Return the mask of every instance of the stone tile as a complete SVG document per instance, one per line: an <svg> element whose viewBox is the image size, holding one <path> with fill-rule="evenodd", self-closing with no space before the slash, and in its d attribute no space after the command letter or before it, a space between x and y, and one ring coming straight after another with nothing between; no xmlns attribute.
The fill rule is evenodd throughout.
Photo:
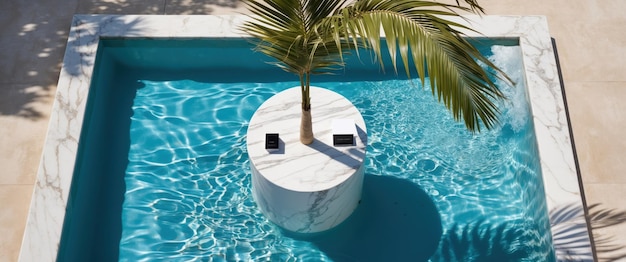
<svg viewBox="0 0 626 262"><path fill-rule="evenodd" d="M53 93L49 90L55 87L44 88L36 85L6 84L1 86L3 94L0 98L0 141L0 181L0 185L19 184L32 185L35 181L47 128Z"/></svg>
<svg viewBox="0 0 626 262"><path fill-rule="evenodd" d="M222 15L227 14L238 14L246 12L244 4L239 0L167 0L165 8L165 13L168 14L186 15L193 14L218 14Z"/></svg>
<svg viewBox="0 0 626 262"><path fill-rule="evenodd" d="M1 1L0 10L11 10L10 12L0 11L0 32L2 32L0 39L0 78L0 86L4 87L4 83L37 83L44 86L56 85L65 48L68 32L72 18L72 13L76 4L75 0L69 0L62 5L52 4L35 4L24 1Z"/></svg>
<svg viewBox="0 0 626 262"><path fill-rule="evenodd" d="M35 181L36 176L39 164L46 131L48 123L46 114L40 120L28 121L23 118L14 116L0 116L0 148L0 166L3 166L0 170L0 185L19 184L32 185Z"/></svg>
<svg viewBox="0 0 626 262"><path fill-rule="evenodd" d="M139 0L80 0L75 13L80 14L164 14L164 9L166 0L153 0L149 1Z"/></svg>
<svg viewBox="0 0 626 262"><path fill-rule="evenodd" d="M0 185L0 236L0 262L8 261L17 261L21 244L23 232L26 222L28 210L33 188L33 185Z"/></svg>
<svg viewBox="0 0 626 262"><path fill-rule="evenodd" d="M566 93L579 163L584 183L626 183L626 176L624 172L626 168L626 161L623 161L626 150L626 142L623 138L623 130L626 130L626 104L622 102L626 95L626 82L572 82L566 85Z"/></svg>
<svg viewBox="0 0 626 262"><path fill-rule="evenodd" d="M609 258L619 255L626 255L626 203L623 202L626 197L626 184L594 184L588 183L584 186L588 201L588 205L599 204L597 207L591 207L590 212L591 217L600 213L600 211L609 211L615 214L622 212L623 214L615 220L617 224L599 229L600 225L606 224L609 220L603 218L592 221L593 234L596 241L596 248L598 252L599 261L611 261ZM603 251L611 247L619 247L619 250L612 252ZM621 259L626 259L625 257Z"/></svg>
<svg viewBox="0 0 626 262"><path fill-rule="evenodd" d="M563 14L558 12L559 9L563 10L562 13L577 9L574 3L581 2L585 0L553 0L549 2L542 0L512 1L490 0L479 0L479 4L484 8L487 15L536 15ZM455 3L456 0L448 2Z"/></svg>
<svg viewBox="0 0 626 262"><path fill-rule="evenodd" d="M623 10L626 10L626 1L598 1L576 0L554 0L550 1L540 0L518 1L482 0L478 2L484 7L487 14L510 15L543 15L547 17L551 34L555 40L560 57L564 80L569 81L626 81L626 74L621 73L626 66L626 34L618 33L623 31L623 26L626 22L626 18L623 14ZM455 1L447 0L454 3Z"/></svg>
<svg viewBox="0 0 626 262"><path fill-rule="evenodd" d="M49 114L54 94L53 90L57 87L53 85L48 86L24 84L0 84L0 91L3 94L0 98L0 116L19 116L33 121L40 120L46 120Z"/></svg>
<svg viewBox="0 0 626 262"><path fill-rule="evenodd" d="M573 19L554 26L559 28L559 36L555 39L557 50L559 55L565 83L572 81L589 81L593 82L598 81L626 81L626 74L623 74L623 70L626 66L626 35L622 34L615 34L623 29L621 25L626 24L626 17L615 19L584 21L577 21Z"/></svg>

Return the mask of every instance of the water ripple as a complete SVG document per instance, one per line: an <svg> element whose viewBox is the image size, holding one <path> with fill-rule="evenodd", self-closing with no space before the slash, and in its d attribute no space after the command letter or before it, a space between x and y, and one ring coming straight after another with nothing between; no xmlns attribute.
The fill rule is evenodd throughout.
<svg viewBox="0 0 626 262"><path fill-rule="evenodd" d="M261 214L251 196L250 170L245 144L245 135L249 119L261 103L276 93L295 85L295 83L205 83L188 80L168 81L146 81L136 94L130 131L131 143L125 181L127 189L123 209L123 230L120 242L120 261L151 261L156 260L179 261L322 261L331 259L312 243L286 235ZM445 108L434 99L428 86L422 87L404 79L366 82L330 82L318 83L348 97L360 110L368 126L369 141L366 173L370 175L393 176L414 183L428 193L439 211L444 232L451 241L456 241L455 230L474 230L476 221L481 221L476 227L525 221L529 228L547 230L547 222L526 222L545 215L543 211L527 210L527 205L544 211L546 203L541 202L542 190L535 149L524 92L511 88L504 90L512 98L503 105L502 125L477 135L467 132L463 124L455 122ZM545 235L538 235L526 240L542 253L549 245ZM333 259L350 261L349 257L334 257ZM442 253L432 259L444 258L449 255ZM512 52L506 49L493 52Z"/></svg>

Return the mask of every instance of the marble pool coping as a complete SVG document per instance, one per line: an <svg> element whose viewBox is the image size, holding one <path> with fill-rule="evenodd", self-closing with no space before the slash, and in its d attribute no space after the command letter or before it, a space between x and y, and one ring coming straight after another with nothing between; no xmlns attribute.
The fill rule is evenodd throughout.
<svg viewBox="0 0 626 262"><path fill-rule="evenodd" d="M247 17L240 15L217 16L213 15L75 15L72 23L38 172L19 258L20 261L52 261L56 260L79 144L80 137L99 40L106 37L149 38L240 38L246 35L237 28ZM555 223L568 224L575 228L586 228L583 202L563 95L555 54L548 28L547 19L543 16L466 16L457 22L467 24L478 32L466 32L468 36L495 38L517 38L523 54L523 62L539 152L548 208L550 212L569 208L580 211L566 221L550 221L553 226L552 233L555 237ZM575 252L585 260L593 259L588 233L582 244L577 242L584 250ZM556 247L557 256L563 251Z"/></svg>

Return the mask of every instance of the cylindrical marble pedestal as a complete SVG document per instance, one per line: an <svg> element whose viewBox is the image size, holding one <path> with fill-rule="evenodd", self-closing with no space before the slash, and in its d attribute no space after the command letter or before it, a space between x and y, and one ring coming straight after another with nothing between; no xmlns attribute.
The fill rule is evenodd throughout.
<svg viewBox="0 0 626 262"><path fill-rule="evenodd" d="M315 141L309 145L302 144L299 139L299 133L301 113L301 99L300 86L283 91L268 99L255 113L250 122L247 134L247 145L252 173L252 192L258 206L271 221L288 230L303 233L319 232L330 229L344 221L356 208L360 199L362 190L364 170L363 162L365 157L367 141L366 125L359 111L344 97L327 89L312 87L310 92L312 109L312 118ZM343 146L334 146L332 127L334 119L353 120L355 125L355 137L353 145ZM279 133L280 139L278 150L269 151L265 149L265 133Z"/></svg>

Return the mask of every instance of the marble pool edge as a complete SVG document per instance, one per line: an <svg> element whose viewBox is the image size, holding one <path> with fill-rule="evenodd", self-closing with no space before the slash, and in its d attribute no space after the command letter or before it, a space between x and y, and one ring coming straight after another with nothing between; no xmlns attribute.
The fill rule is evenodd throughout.
<svg viewBox="0 0 626 262"><path fill-rule="evenodd" d="M236 28L247 18L240 15L217 16L213 15L75 15L72 23L43 150L18 261L55 261L57 256L66 208L79 145L79 141L99 39L103 37L181 38L207 37L224 38L239 38L245 35ZM467 32L470 36L501 38L519 38L523 56L523 62L540 157L548 210L552 212L570 208L577 210L576 216L564 221L552 221L552 235L555 236L555 226L577 230L587 230L582 197L561 87L555 56L546 18L542 16L467 16L458 21L469 25L481 33ZM585 243L578 243L583 250L576 251L585 260L592 260L591 245L588 236ZM565 251L556 247L557 256Z"/></svg>

